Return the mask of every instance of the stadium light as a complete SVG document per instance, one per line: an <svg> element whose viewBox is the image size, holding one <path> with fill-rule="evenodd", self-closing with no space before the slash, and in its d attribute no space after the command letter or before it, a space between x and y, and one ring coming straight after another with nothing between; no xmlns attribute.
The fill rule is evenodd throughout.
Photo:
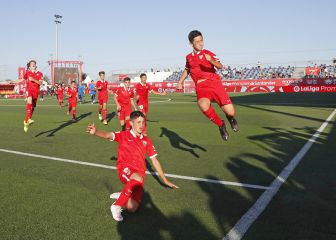
<svg viewBox="0 0 336 240"><path fill-rule="evenodd" d="M63 16L55 14L54 16L55 18L54 23L55 21L56 27L56 54L55 52L56 57L56 61L58 61L58 24L61 24L61 20L59 20L63 18L61 17Z"/></svg>

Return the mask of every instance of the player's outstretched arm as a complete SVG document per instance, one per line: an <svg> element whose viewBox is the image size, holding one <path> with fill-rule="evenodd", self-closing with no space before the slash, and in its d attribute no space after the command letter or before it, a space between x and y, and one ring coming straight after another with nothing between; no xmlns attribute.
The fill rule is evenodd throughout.
<svg viewBox="0 0 336 240"><path fill-rule="evenodd" d="M8 82L11 84L15 84L23 82L25 79L24 78L20 78L22 79L15 80Z"/></svg>
<svg viewBox="0 0 336 240"><path fill-rule="evenodd" d="M137 103L136 105L133 98L130 99L130 100L134 110L136 110L134 111L138 110Z"/></svg>
<svg viewBox="0 0 336 240"><path fill-rule="evenodd" d="M152 163L155 169L158 173L160 178L161 178L165 185L166 185L171 188L175 189L179 188L179 187L168 180L164 174L163 170L159 161L156 157L153 157L152 159L151 157Z"/></svg>
<svg viewBox="0 0 336 240"><path fill-rule="evenodd" d="M178 82L177 90L178 89L183 89L183 84L189 73L189 70L188 69L184 69L180 78Z"/></svg>
<svg viewBox="0 0 336 240"><path fill-rule="evenodd" d="M110 140L113 140L113 136L114 136L113 132L109 132L97 130L94 124L95 123L90 123L92 124L89 124L86 130L86 132L92 135L94 135L98 137Z"/></svg>
<svg viewBox="0 0 336 240"><path fill-rule="evenodd" d="M167 95L167 92L164 91L161 93L154 90L153 90L150 92L156 95L164 96Z"/></svg>

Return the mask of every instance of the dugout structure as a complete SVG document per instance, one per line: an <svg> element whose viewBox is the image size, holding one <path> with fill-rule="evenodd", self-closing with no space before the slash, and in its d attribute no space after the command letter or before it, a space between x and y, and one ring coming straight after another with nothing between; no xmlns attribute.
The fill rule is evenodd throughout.
<svg viewBox="0 0 336 240"><path fill-rule="evenodd" d="M69 86L74 79L77 83L81 83L82 81L82 77L83 71L82 73L83 62L81 61L74 61L68 60L64 61L58 60L54 60L48 62L51 68L51 76L52 86L56 83L64 83Z"/></svg>

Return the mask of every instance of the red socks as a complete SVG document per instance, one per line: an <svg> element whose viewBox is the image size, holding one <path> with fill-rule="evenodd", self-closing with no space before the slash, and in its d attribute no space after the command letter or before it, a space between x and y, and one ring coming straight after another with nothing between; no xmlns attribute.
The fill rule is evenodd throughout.
<svg viewBox="0 0 336 240"><path fill-rule="evenodd" d="M33 105L28 103L26 106L26 115L25 122L27 123L30 118L31 118L33 109L32 106Z"/></svg>
<svg viewBox="0 0 336 240"><path fill-rule="evenodd" d="M76 110L73 110L73 119L76 119Z"/></svg>
<svg viewBox="0 0 336 240"><path fill-rule="evenodd" d="M120 196L116 201L114 204L115 205L117 205L121 207L125 205L128 201L130 197L131 197L133 192L138 188L143 188L143 183L138 181L134 179L133 179L126 183L123 190L120 195Z"/></svg>
<svg viewBox="0 0 336 240"><path fill-rule="evenodd" d="M126 120L126 131L130 130L130 120Z"/></svg>
<svg viewBox="0 0 336 240"><path fill-rule="evenodd" d="M107 116L107 109L104 109L103 112L103 119L106 120Z"/></svg>
<svg viewBox="0 0 336 240"><path fill-rule="evenodd" d="M211 105L208 110L204 111L203 110L203 114L219 127L223 124L223 122L212 107Z"/></svg>

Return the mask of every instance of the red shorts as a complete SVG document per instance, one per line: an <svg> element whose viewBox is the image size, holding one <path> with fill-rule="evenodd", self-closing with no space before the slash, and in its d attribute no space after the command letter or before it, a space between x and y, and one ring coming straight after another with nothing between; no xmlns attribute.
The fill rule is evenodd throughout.
<svg viewBox="0 0 336 240"><path fill-rule="evenodd" d="M58 96L58 100L59 102L63 102L63 96Z"/></svg>
<svg viewBox="0 0 336 240"><path fill-rule="evenodd" d="M121 106L121 110L119 112L119 120L126 120L124 119L128 116L129 117L132 111L132 107L130 105L128 106Z"/></svg>
<svg viewBox="0 0 336 240"><path fill-rule="evenodd" d="M75 100L70 100L69 99L68 104L70 108L76 108L77 103L77 99L73 99Z"/></svg>
<svg viewBox="0 0 336 240"><path fill-rule="evenodd" d="M143 181L142 188L140 188L137 190L133 191L132 196L131 198L137 202L139 205L140 203L142 198L143 192L144 182L146 173L141 173L133 168L131 167L126 167L128 166L124 167L118 168L118 173L120 181L125 184L130 181L130 177L135 173L139 174L142 177Z"/></svg>
<svg viewBox="0 0 336 240"><path fill-rule="evenodd" d="M32 97L32 99L38 99L39 94L40 96L40 91L35 90L31 89L28 89L27 92L27 97Z"/></svg>
<svg viewBox="0 0 336 240"><path fill-rule="evenodd" d="M147 115L148 111L148 102L143 103L145 102L138 102L138 105L137 103L139 110L140 111L146 115Z"/></svg>
<svg viewBox="0 0 336 240"><path fill-rule="evenodd" d="M98 99L99 105L103 105L105 102L107 104L108 101L108 97L106 96L102 96L104 97L98 97Z"/></svg>
<svg viewBox="0 0 336 240"><path fill-rule="evenodd" d="M206 80L196 85L197 100L201 99L202 98L206 98L213 102L213 100L220 106L221 106L232 103L230 98L222 85L221 81L216 81Z"/></svg>

